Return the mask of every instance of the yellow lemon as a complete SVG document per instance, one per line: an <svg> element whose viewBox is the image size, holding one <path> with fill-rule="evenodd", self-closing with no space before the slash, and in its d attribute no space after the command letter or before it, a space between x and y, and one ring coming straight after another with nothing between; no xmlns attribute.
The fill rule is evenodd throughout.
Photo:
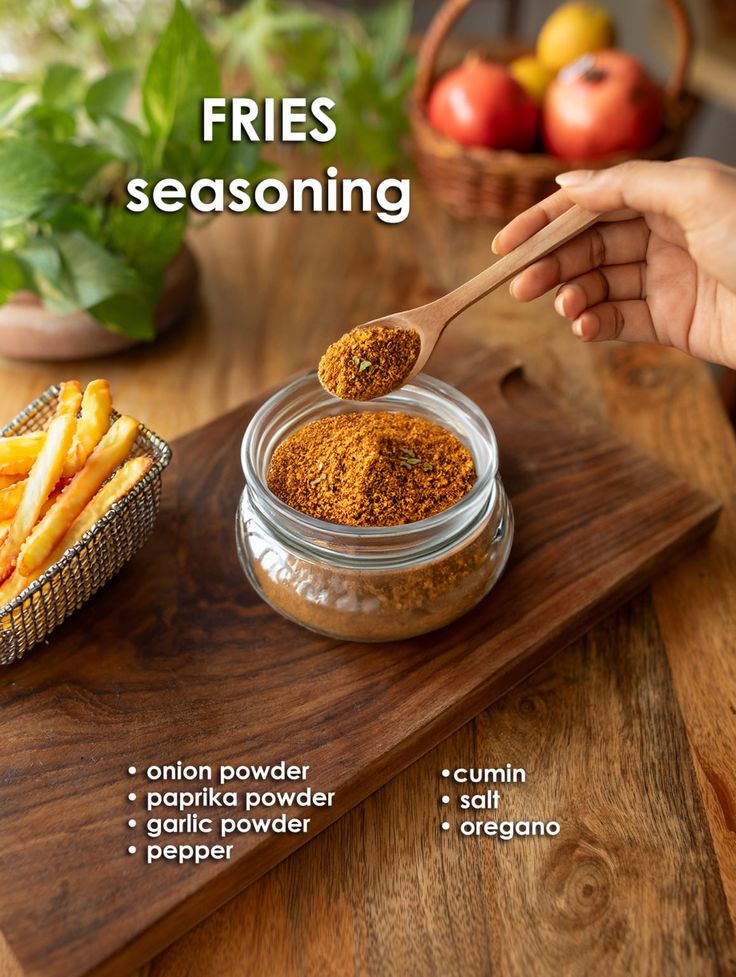
<svg viewBox="0 0 736 977"><path fill-rule="evenodd" d="M570 2L559 7L550 16L542 27L537 40L537 55L540 61L555 73L584 54L611 47L614 41L614 30L610 16L605 9L581 2Z"/></svg>
<svg viewBox="0 0 736 977"><path fill-rule="evenodd" d="M509 66L509 72L524 89L536 104L541 104L548 86L555 77L555 72L546 67L538 58L532 55L527 55L516 59Z"/></svg>

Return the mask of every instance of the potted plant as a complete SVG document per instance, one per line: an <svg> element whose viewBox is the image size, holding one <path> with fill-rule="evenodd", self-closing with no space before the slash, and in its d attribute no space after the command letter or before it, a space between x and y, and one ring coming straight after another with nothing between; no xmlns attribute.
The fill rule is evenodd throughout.
<svg viewBox="0 0 736 977"><path fill-rule="evenodd" d="M221 94L217 58L189 11L177 0L167 25L154 48L140 80L134 70L117 68L90 82L76 65L51 64L38 81L0 79L0 355L22 358L65 359L96 355L151 340L189 309L196 289L197 266L185 242L187 210L163 214L152 206L137 214L126 209L126 184L136 176L154 183L167 176L188 185L203 176L258 178L262 165L258 145L230 142L225 131L206 144L200 140L200 99ZM126 112L130 105L138 106L135 119Z"/></svg>
<svg viewBox="0 0 736 977"><path fill-rule="evenodd" d="M412 14L412 0L387 0L360 14L346 7L326 3L308 4L286 0L249 0L235 11L230 11L213 20L214 41L222 51L225 69L230 78L248 78L251 89L259 97L328 96L336 103L332 115L337 127L336 137L324 146L324 163L340 162L366 173L384 173L405 167L408 162L406 139L409 129L405 102L415 74L415 57L407 50Z"/></svg>

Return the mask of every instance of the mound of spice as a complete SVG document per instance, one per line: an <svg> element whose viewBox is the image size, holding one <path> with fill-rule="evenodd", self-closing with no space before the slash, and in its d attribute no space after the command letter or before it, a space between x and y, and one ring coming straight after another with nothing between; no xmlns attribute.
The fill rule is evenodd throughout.
<svg viewBox="0 0 736 977"><path fill-rule="evenodd" d="M378 327L359 327L347 333L329 347L320 360L318 374L321 384L333 395L346 400L368 400L385 395L403 384L410 374L419 354L421 343L419 334L412 329L395 329Z"/></svg>
<svg viewBox="0 0 736 977"><path fill-rule="evenodd" d="M344 525L386 527L414 522L431 516L459 502L471 489L476 479L475 465L470 452L453 434L433 422L401 413L381 412L358 412L320 418L299 429L278 446L272 456L267 474L267 483L270 490L287 505L312 517Z"/></svg>

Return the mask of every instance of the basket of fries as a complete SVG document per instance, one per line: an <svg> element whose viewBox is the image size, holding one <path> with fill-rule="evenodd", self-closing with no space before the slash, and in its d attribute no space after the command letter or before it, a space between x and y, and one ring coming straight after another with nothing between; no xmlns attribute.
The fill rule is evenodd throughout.
<svg viewBox="0 0 736 977"><path fill-rule="evenodd" d="M160 507L161 475L172 455L168 444L136 421L113 410L108 381L93 380L84 391L75 380L48 389L0 432L0 666L21 658L29 648L43 639L112 577L144 543L152 531Z"/></svg>

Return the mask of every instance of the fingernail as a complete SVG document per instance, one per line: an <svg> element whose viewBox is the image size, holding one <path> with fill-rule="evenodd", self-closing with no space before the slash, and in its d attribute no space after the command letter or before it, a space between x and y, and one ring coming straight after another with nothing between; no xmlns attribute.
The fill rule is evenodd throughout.
<svg viewBox="0 0 736 977"><path fill-rule="evenodd" d="M499 253L497 246L497 242L501 232L498 232L494 237L491 244L491 249L492 253L498 255Z"/></svg>
<svg viewBox="0 0 736 977"><path fill-rule="evenodd" d="M558 185L562 188L580 185L588 181L598 172L594 170L576 170L559 174L554 178Z"/></svg>
<svg viewBox="0 0 736 977"><path fill-rule="evenodd" d="M516 289L520 276L518 276L512 280L509 286L509 291L512 297L516 298Z"/></svg>
<svg viewBox="0 0 736 977"><path fill-rule="evenodd" d="M582 320L580 317L573 322L571 327L572 331L577 337L581 338L583 337Z"/></svg>
<svg viewBox="0 0 736 977"><path fill-rule="evenodd" d="M557 294L553 304L555 310L560 316L565 317L564 302L564 294L562 291Z"/></svg>

